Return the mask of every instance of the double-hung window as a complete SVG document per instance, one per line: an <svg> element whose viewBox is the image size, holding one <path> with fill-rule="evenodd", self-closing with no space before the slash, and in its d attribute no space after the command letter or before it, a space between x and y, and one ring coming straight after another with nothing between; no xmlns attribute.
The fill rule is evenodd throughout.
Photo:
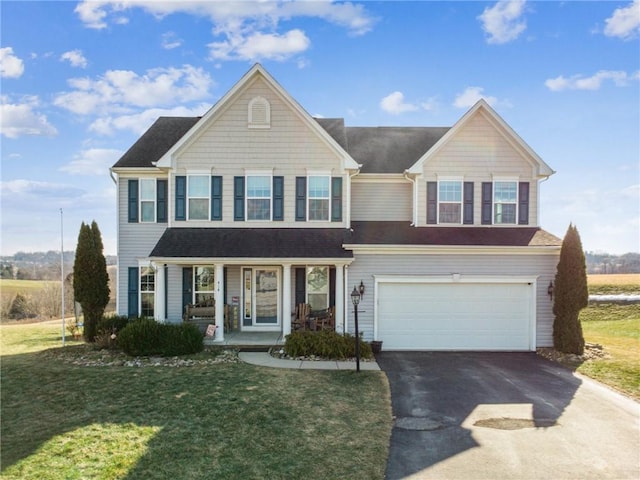
<svg viewBox="0 0 640 480"><path fill-rule="evenodd" d="M154 318L155 290L155 270L149 266L142 266L140 269L140 316Z"/></svg>
<svg viewBox="0 0 640 480"><path fill-rule="evenodd" d="M493 202L494 212L494 224L517 224L517 218L518 184L516 181L494 181L494 188Z"/></svg>
<svg viewBox="0 0 640 480"><path fill-rule="evenodd" d="M209 219L209 207L210 185L210 177L207 175L188 175L188 185L187 189L188 195L188 220L205 220Z"/></svg>
<svg viewBox="0 0 640 480"><path fill-rule="evenodd" d="M140 217L140 222L148 222L152 223L156 221L156 179L139 179Z"/></svg>
<svg viewBox="0 0 640 480"><path fill-rule="evenodd" d="M323 175L308 176L308 219L311 221L328 221L330 218L330 185L331 177Z"/></svg>
<svg viewBox="0 0 640 480"><path fill-rule="evenodd" d="M247 175L246 180L246 208L248 220L271 220L272 188L272 177L269 175Z"/></svg>
<svg viewBox="0 0 640 480"><path fill-rule="evenodd" d="M462 224L462 181L445 180L447 181L439 181L438 186L438 223L443 224Z"/></svg>
<svg viewBox="0 0 640 480"><path fill-rule="evenodd" d="M212 305L215 297L215 275L214 277L215 270L213 266L197 266L193 268L194 280L194 300L196 304L207 304Z"/></svg>

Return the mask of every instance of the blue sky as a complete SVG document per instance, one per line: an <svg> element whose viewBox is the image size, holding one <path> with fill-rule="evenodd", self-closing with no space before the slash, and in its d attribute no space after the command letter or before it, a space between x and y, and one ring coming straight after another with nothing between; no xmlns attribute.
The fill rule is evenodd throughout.
<svg viewBox="0 0 640 480"><path fill-rule="evenodd" d="M585 250L618 253L640 250L640 0L597 2L351 2L145 2L132 0L79 2L1 2L0 74L1 88L1 254L60 248L60 212L63 208L65 249L74 249L81 221L98 221L107 253L116 254L116 190L107 170L159 115L201 116L256 62L260 62L311 115L344 118L348 126L451 126L481 97L485 98L512 127L557 173L541 185L541 227L562 238L570 222L577 225Z"/></svg>

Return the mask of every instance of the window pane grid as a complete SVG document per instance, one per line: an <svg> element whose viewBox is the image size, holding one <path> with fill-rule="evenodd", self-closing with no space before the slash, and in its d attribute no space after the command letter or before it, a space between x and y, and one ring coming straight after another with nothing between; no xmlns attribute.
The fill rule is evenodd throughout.
<svg viewBox="0 0 640 480"><path fill-rule="evenodd" d="M188 195L188 216L189 220L205 220L209 219L209 207L210 181L209 177L204 175L192 175L188 177L188 187L187 191Z"/></svg>
<svg viewBox="0 0 640 480"><path fill-rule="evenodd" d="M311 310L322 310L328 308L329 304L329 268L325 266L307 267L307 301L311 308Z"/></svg>
<svg viewBox="0 0 640 480"><path fill-rule="evenodd" d="M149 267L141 267L140 270L140 315L146 317L154 317L155 289L155 271Z"/></svg>
<svg viewBox="0 0 640 480"><path fill-rule="evenodd" d="M194 292L195 298L194 300L196 304L205 304L213 306L214 305L215 291L215 271L214 267L208 266L200 266L198 267L194 267Z"/></svg>
<svg viewBox="0 0 640 480"><path fill-rule="evenodd" d="M438 219L439 223L461 224L462 200L462 182L456 181L440 181L438 187Z"/></svg>
<svg viewBox="0 0 640 480"><path fill-rule="evenodd" d="M246 204L248 220L271 220L271 190L272 180L270 176L248 176L246 181L247 187L247 199Z"/></svg>
<svg viewBox="0 0 640 480"><path fill-rule="evenodd" d="M494 187L494 224L516 224L517 208L517 182L495 182Z"/></svg>
<svg viewBox="0 0 640 480"><path fill-rule="evenodd" d="M310 176L309 181L308 194L310 198L316 198L329 199L330 186L329 177L321 176Z"/></svg>
<svg viewBox="0 0 640 480"><path fill-rule="evenodd" d="M271 194L271 181L270 177L266 176L251 176L247 178L247 198L270 198Z"/></svg>
<svg viewBox="0 0 640 480"><path fill-rule="evenodd" d="M155 222L155 212L156 190L156 179L140 179L139 187L140 195L140 222Z"/></svg>

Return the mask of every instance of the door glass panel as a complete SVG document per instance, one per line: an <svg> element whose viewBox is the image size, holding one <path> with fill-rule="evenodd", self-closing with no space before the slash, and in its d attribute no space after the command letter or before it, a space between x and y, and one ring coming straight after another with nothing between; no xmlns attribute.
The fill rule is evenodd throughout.
<svg viewBox="0 0 640 480"><path fill-rule="evenodd" d="M244 310L243 321L243 326L252 326L252 272L250 269L246 269L242 272L244 272L244 280L243 278L244 286L243 291L244 303L243 312Z"/></svg>
<svg viewBox="0 0 640 480"><path fill-rule="evenodd" d="M328 308L329 298L329 268L325 266L317 266L307 268L307 299L312 311L321 310Z"/></svg>
<svg viewBox="0 0 640 480"><path fill-rule="evenodd" d="M255 305L256 313L255 324L278 324L277 311L278 304L277 275L276 270L255 270Z"/></svg>

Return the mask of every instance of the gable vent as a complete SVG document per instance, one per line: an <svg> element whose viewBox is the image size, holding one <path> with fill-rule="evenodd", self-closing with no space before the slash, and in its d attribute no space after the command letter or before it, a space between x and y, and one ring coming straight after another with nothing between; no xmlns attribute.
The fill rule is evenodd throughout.
<svg viewBox="0 0 640 480"><path fill-rule="evenodd" d="M268 101L262 97L255 97L249 102L248 111L248 124L249 128L270 128L270 106Z"/></svg>

